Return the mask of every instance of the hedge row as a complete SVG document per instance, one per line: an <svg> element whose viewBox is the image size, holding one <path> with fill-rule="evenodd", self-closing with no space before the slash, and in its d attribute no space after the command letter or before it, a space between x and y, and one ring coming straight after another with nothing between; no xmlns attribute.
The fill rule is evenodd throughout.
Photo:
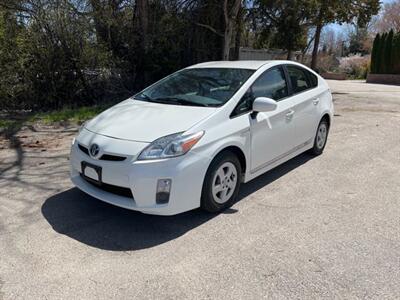
<svg viewBox="0 0 400 300"><path fill-rule="evenodd" d="M371 74L400 74L400 32L395 34L392 29L389 33L377 34L374 41L373 46L371 57Z"/></svg>

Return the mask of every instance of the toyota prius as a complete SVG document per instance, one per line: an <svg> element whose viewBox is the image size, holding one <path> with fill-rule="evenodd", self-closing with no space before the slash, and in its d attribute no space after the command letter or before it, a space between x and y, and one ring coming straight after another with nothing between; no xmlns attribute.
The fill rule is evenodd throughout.
<svg viewBox="0 0 400 300"><path fill-rule="evenodd" d="M313 155L320 155L324 150L332 121L333 111L332 95L326 81L309 68L297 63L288 61L225 61L203 63L183 69L157 82L130 98L108 109L83 125L78 135L73 141L70 157L72 182L85 193L113 205L149 214L172 215L200 207L208 212L218 212L232 205L237 197L241 183L245 183L300 154L307 151Z"/></svg>

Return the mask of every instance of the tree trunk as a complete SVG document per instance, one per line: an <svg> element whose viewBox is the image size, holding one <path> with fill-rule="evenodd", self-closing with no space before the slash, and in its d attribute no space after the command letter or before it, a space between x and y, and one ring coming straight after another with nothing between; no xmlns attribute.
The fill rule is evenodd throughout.
<svg viewBox="0 0 400 300"><path fill-rule="evenodd" d="M241 0L235 0L233 5L229 10L228 5L228 0L224 0L224 4L223 8L225 23L224 37L223 52L222 59L225 60L229 60L230 58L230 53L231 43L232 37L234 33L234 29L236 21L241 5Z"/></svg>
<svg viewBox="0 0 400 300"><path fill-rule="evenodd" d="M135 3L135 10L133 16L133 22L136 46L135 57L134 62L135 60L136 69L133 75L134 80L135 84L134 88L139 89L143 88L148 82L147 78L146 65L146 55L149 43L148 38L148 21L149 17L148 4L148 0L136 0Z"/></svg>
<svg viewBox="0 0 400 300"><path fill-rule="evenodd" d="M288 41L287 48L287 60L293 60L293 38L292 38Z"/></svg>
<svg viewBox="0 0 400 300"><path fill-rule="evenodd" d="M312 55L311 68L316 71L317 67L318 54L319 48L320 38L322 30L324 24L323 19L324 21L324 16L327 10L327 1L322 1L322 2L317 19L316 31L315 34L314 45Z"/></svg>
<svg viewBox="0 0 400 300"><path fill-rule="evenodd" d="M233 31L233 26L232 22L229 22L226 26L224 34L224 39L223 56L223 60L229 60L230 58L230 50L231 42Z"/></svg>
<svg viewBox="0 0 400 300"><path fill-rule="evenodd" d="M236 24L236 31L234 47L233 59L235 60L239 60L240 52L240 48L242 39L243 25L243 10L244 9L240 8L237 19Z"/></svg>
<svg viewBox="0 0 400 300"><path fill-rule="evenodd" d="M288 51L287 56L287 60L292 60L293 58L293 50L291 49L286 50Z"/></svg>
<svg viewBox="0 0 400 300"><path fill-rule="evenodd" d="M316 70L317 66L318 53L319 49L319 45L322 28L323 27L322 22L317 25L316 30L314 44L312 55L311 68L314 70Z"/></svg>
<svg viewBox="0 0 400 300"><path fill-rule="evenodd" d="M141 46L145 49L147 47L148 33L148 0L137 0L136 2L136 6L134 14L134 26L136 30L136 34L138 34L139 35L139 39L142 44Z"/></svg>
<svg viewBox="0 0 400 300"><path fill-rule="evenodd" d="M310 48L312 43L313 43L315 38L315 33L310 39L306 47L302 49L301 54L301 63L304 63L306 53L307 53Z"/></svg>
<svg viewBox="0 0 400 300"><path fill-rule="evenodd" d="M102 9L101 5L98 0L90 0L90 3L92 7L93 11L93 18L95 26L97 40L103 42L109 47L110 43L108 37L108 31L104 23L102 13Z"/></svg>

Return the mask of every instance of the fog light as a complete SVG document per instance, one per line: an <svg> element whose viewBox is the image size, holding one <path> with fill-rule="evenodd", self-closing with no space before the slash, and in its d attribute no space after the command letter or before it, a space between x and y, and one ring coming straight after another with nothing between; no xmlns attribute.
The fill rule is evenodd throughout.
<svg viewBox="0 0 400 300"><path fill-rule="evenodd" d="M169 202L169 197L171 188L172 180L170 179L159 179L157 183L156 202L158 204L165 204Z"/></svg>

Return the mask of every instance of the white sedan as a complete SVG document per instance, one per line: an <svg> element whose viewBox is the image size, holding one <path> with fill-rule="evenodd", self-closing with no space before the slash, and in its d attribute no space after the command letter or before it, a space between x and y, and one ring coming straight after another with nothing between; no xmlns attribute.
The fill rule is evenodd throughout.
<svg viewBox="0 0 400 300"><path fill-rule="evenodd" d="M218 212L232 205L238 195L240 184L251 180L273 168L308 150L313 155L320 155L325 147L333 113L332 96L327 83L317 74L303 65L288 61L224 61L198 64L179 71L157 82L136 95L110 108L82 126L79 134L73 142L70 156L72 181L78 188L94 197L111 204L149 214L172 215L200 207L210 212Z"/></svg>

